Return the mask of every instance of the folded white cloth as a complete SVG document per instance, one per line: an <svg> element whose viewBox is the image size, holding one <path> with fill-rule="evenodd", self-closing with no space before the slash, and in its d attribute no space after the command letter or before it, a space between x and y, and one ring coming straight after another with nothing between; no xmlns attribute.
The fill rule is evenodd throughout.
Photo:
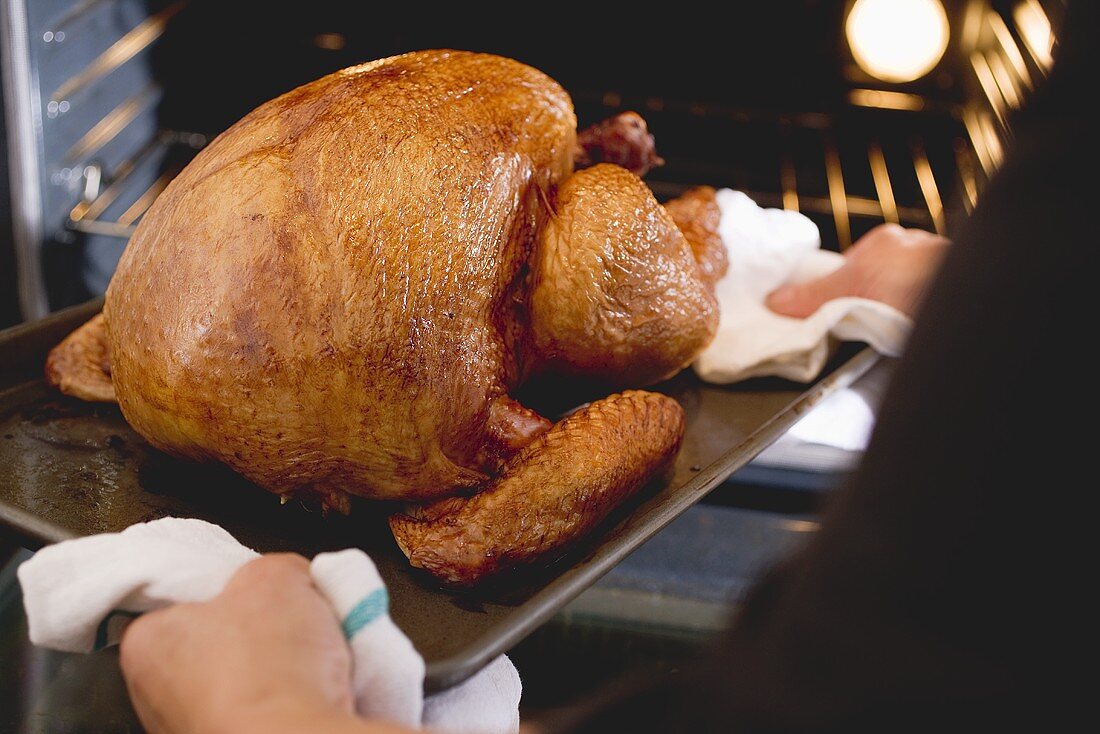
<svg viewBox="0 0 1100 734"><path fill-rule="evenodd" d="M809 411L774 443L755 457L751 463L755 466L821 472L842 472L853 468L867 445L875 420L877 410L893 371L879 366L857 380L852 386L834 392Z"/></svg>
<svg viewBox="0 0 1100 734"><path fill-rule="evenodd" d="M811 220L795 211L761 208L742 192L724 189L716 194L721 213L719 232L729 254L729 270L715 288L721 311L717 336L693 365L702 380L714 383L730 383L757 376L778 376L804 383L815 379L829 357L829 335L842 340L864 341L883 354L895 356L901 352L912 323L906 315L885 304L862 298L847 297L831 300L806 319L787 318L772 312L765 304L766 295L783 284L804 282L830 273L843 263L843 256L820 249L820 234Z"/></svg>
<svg viewBox="0 0 1100 734"><path fill-rule="evenodd" d="M43 549L17 569L33 644L70 652L90 652L118 642L127 623L139 614L180 602L200 602L216 596L239 568L259 554L239 544L224 528L196 519L166 518L131 526L120 533L96 535L59 543ZM512 663L503 655L465 683L426 699L423 695L424 661L388 614L388 593L371 559L358 549L316 555L310 566L317 588L328 598L343 626L353 657L353 688L359 714L386 719L409 726L427 725L446 734L514 734L519 728L520 679Z"/></svg>
<svg viewBox="0 0 1100 734"><path fill-rule="evenodd" d="M491 662L476 675L461 684L427 698L424 705L423 726L444 734L463 734L477 732L517 732L520 726L519 707L521 684L518 672L507 656L501 655Z"/></svg>

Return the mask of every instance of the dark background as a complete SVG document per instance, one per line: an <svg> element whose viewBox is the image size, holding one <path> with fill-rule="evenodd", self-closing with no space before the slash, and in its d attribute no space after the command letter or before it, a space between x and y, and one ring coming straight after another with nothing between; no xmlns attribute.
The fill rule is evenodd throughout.
<svg viewBox="0 0 1100 734"><path fill-rule="evenodd" d="M531 28L503 13L472 9L429 10L412 3L390 5L379 15L360 4L324 0L294 6L293 11L272 12L272 3L228 3L196 0L179 16L160 45L158 73L172 93L164 106L165 119L178 127L204 130L224 128L260 102L331 71L368 60L422 48L454 48L500 53L540 68L577 96L614 91L650 96L719 100L746 106L810 108L826 105L841 86L834 58L844 3L805 1L731 4L730 16L742 19L728 27L697 6L688 11L667 5L660 15L647 17L624 3L613 10L555 7L539 27ZM195 37L204 39L200 52L192 45ZM340 39L319 37L337 33Z"/></svg>

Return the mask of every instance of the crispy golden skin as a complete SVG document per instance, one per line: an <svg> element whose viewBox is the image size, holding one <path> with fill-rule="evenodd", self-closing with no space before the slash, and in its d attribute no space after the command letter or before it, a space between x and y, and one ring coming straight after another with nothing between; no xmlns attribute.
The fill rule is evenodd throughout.
<svg viewBox="0 0 1100 734"><path fill-rule="evenodd" d="M577 540L605 518L610 511L671 463L678 452L684 428L682 407L672 398L651 392L627 391L595 402L564 419L517 454L498 479L471 499L453 498L423 509L418 516L403 514L392 516L390 524L398 543L412 564L460 586L558 550Z"/></svg>
<svg viewBox="0 0 1100 734"><path fill-rule="evenodd" d="M682 421L664 420L658 432L635 402L669 412L668 399L639 393L600 403L592 420L571 419L556 426L508 396L528 375L557 366L589 371L622 386L645 385L684 366L712 337L717 311L689 242L636 175L607 163L572 175L576 120L567 93L542 73L507 58L462 52L426 50L347 69L294 90L260 107L217 138L169 185L141 222L110 285L99 330L109 332L110 376L121 409L135 430L165 452L195 460L223 462L276 494L317 495L327 507L348 511L348 495L419 502L468 496L487 487L528 487L543 518L559 494L559 531L552 539L519 539L514 559L528 559L577 537L652 473L682 432ZM539 340L538 335L562 333L562 314L616 326L586 343ZM560 287L548 301L530 292L578 280L566 267L573 247L598 284L569 293ZM567 478L545 487L540 457L574 468ZM595 236L607 238L605 273L585 259L596 250ZM584 431L607 432L614 434L597 457ZM591 482L602 482L598 502L575 504ZM578 368L561 357L573 348L588 355ZM612 446L623 454L621 469L608 473ZM477 521L491 523L492 503L485 499ZM614 354L610 362L588 359L601 351ZM501 565L465 574L464 583Z"/></svg>
<svg viewBox="0 0 1100 734"><path fill-rule="evenodd" d="M45 367L45 375L48 383L68 395L92 402L116 402L115 391L110 372L110 363L106 329L103 314L98 314L68 336L49 353Z"/></svg>
<svg viewBox="0 0 1100 734"><path fill-rule="evenodd" d="M170 185L146 215L120 263L107 295L114 377L121 408L133 427L164 451L201 460L218 459L273 492L317 492L331 504L344 492L375 498L428 499L475 487L487 477L475 459L484 446L490 405L517 378L516 341L507 307L534 233L543 216L539 193L569 174L576 123L569 98L557 83L530 67L500 57L456 52L422 52L388 59L332 74L263 105L216 139Z"/></svg>
<svg viewBox="0 0 1100 734"><path fill-rule="evenodd" d="M557 191L555 213L540 232L537 273L531 297L532 330L536 348L558 370L596 378L616 387L645 386L670 376L689 364L712 339L717 328L718 307L712 291L706 286L691 247L668 213L639 178L617 165L600 164L574 173Z"/></svg>
<svg viewBox="0 0 1100 734"><path fill-rule="evenodd" d="M701 186L689 190L681 196L666 203L665 208L690 245L699 268L700 276L711 291L728 270L728 253L718 231L721 215L714 188L707 186Z"/></svg>

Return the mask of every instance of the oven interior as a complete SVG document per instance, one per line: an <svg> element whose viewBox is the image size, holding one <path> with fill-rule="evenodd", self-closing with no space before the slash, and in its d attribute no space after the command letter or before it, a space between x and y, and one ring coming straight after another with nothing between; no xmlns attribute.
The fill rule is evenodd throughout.
<svg viewBox="0 0 1100 734"><path fill-rule="evenodd" d="M850 2L796 0L740 7L726 23L708 23L704 13L648 19L578 14L532 29L467 12L396 9L384 24L356 5L322 0L274 12L267 4L200 0L9 0L3 3L4 88L14 264L21 316L30 319L103 292L126 240L159 192L204 143L261 102L310 79L361 61L424 47L458 47L507 54L543 69L571 91L582 127L621 110L636 109L648 120L667 164L647 179L661 199L701 183L746 189L762 204L802 210L819 224L826 246L842 250L872 226L887 220L944 232L955 213L972 208L1009 135L1009 114L1047 72L1051 51L1018 21L1040 17L1056 24L1062 4L948 2L949 46L933 70L912 83L883 82L857 64L844 30Z"/></svg>
<svg viewBox="0 0 1100 734"><path fill-rule="evenodd" d="M847 27L852 0L799 0L735 5L727 20L710 19L702 8L671 10L658 17L623 17L628 11L561 10L534 29L479 10L388 7L383 22L358 4L320 0L294 5L198 0L1 0L4 105L0 185L11 200L10 221L0 220L0 311L5 323L37 317L103 292L127 239L158 194L202 146L256 105L294 86L355 63L419 48L450 47L501 53L536 66L561 82L574 99L581 127L626 109L645 116L667 163L646 178L660 200L699 183L743 189L763 205L799 210L818 223L825 247L842 251L877 223L894 222L944 233L974 206L1012 137L1011 116L1049 72L1065 4L1059 0L961 0L942 2L948 30L946 51L930 70L913 81L883 80L861 66ZM766 564L811 532L819 494L740 484L722 486L516 650L513 655L528 679L526 704L531 711L553 710L602 679L633 665L668 671L725 623L726 606ZM47 656L31 666L43 680L73 660ZM34 706L81 706L56 690ZM567 681L546 679L560 666L588 671Z"/></svg>

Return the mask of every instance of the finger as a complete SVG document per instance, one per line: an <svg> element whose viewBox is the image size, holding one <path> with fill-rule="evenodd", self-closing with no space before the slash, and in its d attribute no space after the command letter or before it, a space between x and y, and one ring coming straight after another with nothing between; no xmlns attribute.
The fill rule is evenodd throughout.
<svg viewBox="0 0 1100 734"><path fill-rule="evenodd" d="M150 655L150 649L158 637L156 630L159 625L159 619L155 618L156 612L150 612L134 620L126 626L119 643L119 660L122 673L128 679L137 674L141 669Z"/></svg>
<svg viewBox="0 0 1100 734"><path fill-rule="evenodd" d="M856 294L852 279L850 266L846 264L828 275L804 283L785 285L769 294L766 300L767 307L778 314L795 318L805 318L816 312L821 305L833 299Z"/></svg>
<svg viewBox="0 0 1100 734"><path fill-rule="evenodd" d="M196 603L181 603L157 610L147 612L132 620L123 631L119 642L120 650L120 663L124 674L148 661L149 657L154 657L156 650L172 640L173 630L181 618L187 619L200 604Z"/></svg>
<svg viewBox="0 0 1100 734"><path fill-rule="evenodd" d="M883 223L872 228L856 241L849 250L861 245L866 246L869 242L896 240L902 239L914 232L918 232L922 230L909 229L895 223Z"/></svg>
<svg viewBox="0 0 1100 734"><path fill-rule="evenodd" d="M149 732L168 732L180 730L181 722L164 720L163 709L167 698L171 695L166 688L166 659L179 663L181 650L188 648L187 633L193 626L195 614L204 605L196 603L183 603L146 613L131 622L124 631L120 641L119 662L132 705L145 730Z"/></svg>
<svg viewBox="0 0 1100 734"><path fill-rule="evenodd" d="M288 553L264 555L245 564L232 576L226 585L223 594L234 594L240 591L250 592L260 588L284 589L299 586L312 586L312 579L309 572L309 562L300 555Z"/></svg>
<svg viewBox="0 0 1100 734"><path fill-rule="evenodd" d="M144 730L148 732L167 732L171 731L167 722L160 716L156 705L148 700L141 686L135 678L126 677L125 681L128 695L135 713Z"/></svg>

